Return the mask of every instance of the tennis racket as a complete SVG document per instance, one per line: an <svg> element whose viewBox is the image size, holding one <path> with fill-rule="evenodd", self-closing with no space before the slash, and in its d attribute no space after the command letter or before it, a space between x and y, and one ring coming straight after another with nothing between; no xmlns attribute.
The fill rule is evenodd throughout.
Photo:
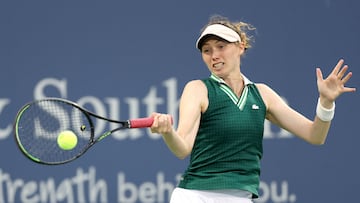
<svg viewBox="0 0 360 203"><path fill-rule="evenodd" d="M91 147L96 143L118 130L134 128L143 128L150 127L153 122L153 118L143 118L120 121L109 119L95 114L91 112L71 101L59 98L47 98L39 100L33 101L23 106L17 113L14 125L15 139L18 146L25 156L36 163L52 165L63 164L74 160L81 156ZM76 136L78 141L75 147L69 150L65 150L59 147L57 139L60 133L71 130ZM117 128L105 132L99 136L95 136L94 124L98 119L119 124Z"/></svg>

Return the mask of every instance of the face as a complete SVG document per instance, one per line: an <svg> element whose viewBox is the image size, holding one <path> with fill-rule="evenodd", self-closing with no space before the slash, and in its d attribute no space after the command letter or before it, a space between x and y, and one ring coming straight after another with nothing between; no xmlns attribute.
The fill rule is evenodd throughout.
<svg viewBox="0 0 360 203"><path fill-rule="evenodd" d="M241 43L230 43L220 38L214 37L209 37L203 44L201 51L203 60L207 66L210 71L211 72L219 77L224 78L228 77L232 74L236 74L240 73L240 56L244 53L244 48Z"/></svg>

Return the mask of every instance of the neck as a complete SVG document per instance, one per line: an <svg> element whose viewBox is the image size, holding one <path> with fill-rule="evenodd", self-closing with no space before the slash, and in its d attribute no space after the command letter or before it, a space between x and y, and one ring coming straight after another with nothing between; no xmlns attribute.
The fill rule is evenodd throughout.
<svg viewBox="0 0 360 203"><path fill-rule="evenodd" d="M237 96L240 96L244 88L244 79L242 75L240 73L240 76L234 77L229 77L225 79L224 80L226 84L230 87Z"/></svg>

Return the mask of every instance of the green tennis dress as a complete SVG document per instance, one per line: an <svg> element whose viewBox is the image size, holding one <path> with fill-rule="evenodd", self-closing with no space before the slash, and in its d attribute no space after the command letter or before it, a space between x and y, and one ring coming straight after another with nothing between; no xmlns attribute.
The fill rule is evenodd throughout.
<svg viewBox="0 0 360 203"><path fill-rule="evenodd" d="M217 190L238 189L248 191L252 193L253 197L257 197L258 193L260 170L260 162L262 155L262 145L266 107L255 84L250 81L244 76L245 86L239 99L226 84L223 80L213 75L208 78L203 80L207 88L209 104L207 110L202 114L199 128L191 154L190 159L190 164L182 177L178 187L187 189L208 190Z"/></svg>

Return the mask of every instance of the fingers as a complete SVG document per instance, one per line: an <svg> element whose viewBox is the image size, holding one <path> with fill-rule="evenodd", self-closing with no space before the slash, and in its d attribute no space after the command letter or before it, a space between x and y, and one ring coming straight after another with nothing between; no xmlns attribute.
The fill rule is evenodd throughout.
<svg viewBox="0 0 360 203"><path fill-rule="evenodd" d="M169 115L165 114L159 114L155 117L158 119L156 119L159 126L162 126L167 125L172 123L170 122L171 120Z"/></svg>
<svg viewBox="0 0 360 203"><path fill-rule="evenodd" d="M152 124L151 129L150 127L152 133L155 133L164 134L168 133L172 131L172 125L173 121L172 120L172 116L167 114L153 113L151 115L154 119L153 126Z"/></svg>
<svg viewBox="0 0 360 203"><path fill-rule="evenodd" d="M347 83L352 76L352 72L348 72L350 73L346 74L346 76L342 78L342 80L344 84Z"/></svg>
<svg viewBox="0 0 360 203"><path fill-rule="evenodd" d="M349 68L348 65L346 65L342 66L344 61L341 59L338 64L334 69L335 71L337 68L337 77L339 81L340 81L344 88L343 89L344 92L352 92L356 90L355 88L351 88L343 86L350 80L350 79L352 76L352 72L347 72ZM337 66L341 65L340 66L340 67ZM341 69L338 69L339 68Z"/></svg>
<svg viewBox="0 0 360 203"><path fill-rule="evenodd" d="M340 59L337 64L334 68L331 73L328 77L328 78L332 77L336 78L335 77L344 84L351 78L352 74L351 72L347 73L348 69L349 69L348 65L344 65L344 60L342 59ZM319 80L319 77L318 78Z"/></svg>
<svg viewBox="0 0 360 203"><path fill-rule="evenodd" d="M350 79L352 76L352 72L348 72L350 73L346 74L346 76L342 78L342 80L343 84L347 83ZM355 92L356 90L356 88L346 87L344 87L343 90L343 92Z"/></svg>
<svg viewBox="0 0 360 203"><path fill-rule="evenodd" d="M355 92L356 90L356 88L344 87L343 92Z"/></svg>
<svg viewBox="0 0 360 203"><path fill-rule="evenodd" d="M340 70L337 75L337 77L341 80L344 76L348 69L348 66L346 65L344 65Z"/></svg>
<svg viewBox="0 0 360 203"><path fill-rule="evenodd" d="M329 75L324 79L321 71L319 67L316 69L318 89L320 94L323 98L327 98L329 101L333 101L344 92L353 92L357 90L354 88L346 87L345 84L349 81L352 76L352 72L348 72L349 67L347 66L349 65L344 65L344 60L340 59L337 64Z"/></svg>
<svg viewBox="0 0 360 203"><path fill-rule="evenodd" d="M154 118L154 123L158 124L165 123L167 124L168 123L172 124L172 116L168 114L152 113L151 116L152 117Z"/></svg>
<svg viewBox="0 0 360 203"><path fill-rule="evenodd" d="M340 59L335 67L332 72L332 74L337 75L342 66L344 62L344 60L342 59Z"/></svg>
<svg viewBox="0 0 360 203"><path fill-rule="evenodd" d="M320 68L316 68L316 73L317 79L318 81L322 81L323 80L323 76L322 72Z"/></svg>

